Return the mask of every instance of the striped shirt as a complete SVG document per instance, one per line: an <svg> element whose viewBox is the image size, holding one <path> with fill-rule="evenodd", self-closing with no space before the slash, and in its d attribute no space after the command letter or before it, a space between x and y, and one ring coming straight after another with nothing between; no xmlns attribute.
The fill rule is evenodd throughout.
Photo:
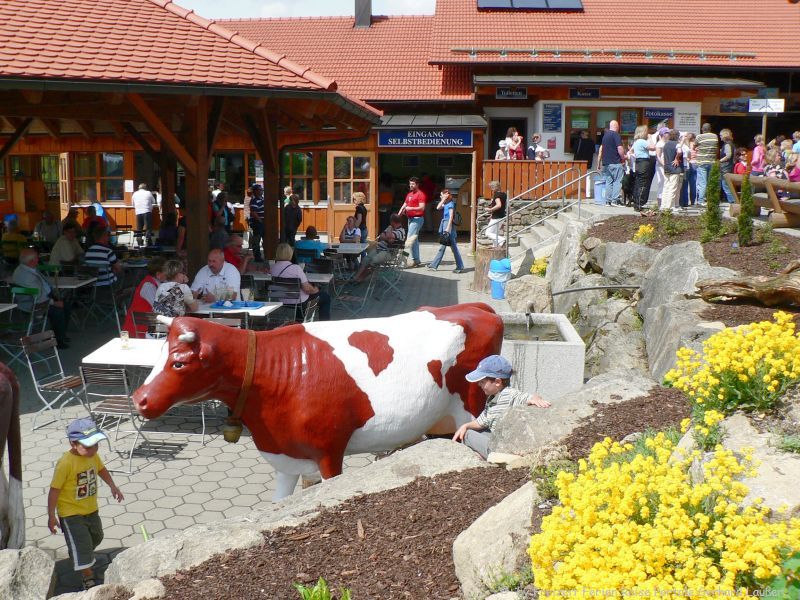
<svg viewBox="0 0 800 600"><path fill-rule="evenodd" d="M106 246L98 244L94 244L88 248L85 254L85 264L99 269L98 279L94 286L105 286L112 285L117 279L111 268L117 261L117 257L112 249Z"/></svg>
<svg viewBox="0 0 800 600"><path fill-rule="evenodd" d="M387 251L391 246L398 245L403 242L405 242L406 236L406 230L402 227L395 228L390 225L383 233L391 233L394 237L394 242L389 243L380 238L377 244L377 249L380 251Z"/></svg>
<svg viewBox="0 0 800 600"><path fill-rule="evenodd" d="M719 139L716 133L709 132L707 133L702 133L696 137L697 158L695 162L699 165L706 165L713 164L719 157Z"/></svg>
<svg viewBox="0 0 800 600"><path fill-rule="evenodd" d="M476 419L476 422L484 429L491 431L494 427L499 419L512 407L517 406L525 406L531 395L527 393L510 387L506 387L497 394L488 398L484 409Z"/></svg>
<svg viewBox="0 0 800 600"><path fill-rule="evenodd" d="M250 201L250 212L251 216L263 218L265 209L265 204L263 196L259 197L253 196Z"/></svg>

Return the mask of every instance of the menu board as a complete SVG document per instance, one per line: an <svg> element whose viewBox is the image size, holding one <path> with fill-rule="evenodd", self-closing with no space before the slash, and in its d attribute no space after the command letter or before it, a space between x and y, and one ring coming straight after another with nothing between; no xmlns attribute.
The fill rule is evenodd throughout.
<svg viewBox="0 0 800 600"><path fill-rule="evenodd" d="M543 105L543 132L561 132L562 128L562 105L557 103Z"/></svg>

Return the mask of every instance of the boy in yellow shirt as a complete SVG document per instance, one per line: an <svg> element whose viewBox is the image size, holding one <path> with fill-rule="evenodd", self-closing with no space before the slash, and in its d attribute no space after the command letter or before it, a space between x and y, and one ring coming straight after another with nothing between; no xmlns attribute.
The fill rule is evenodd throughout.
<svg viewBox="0 0 800 600"><path fill-rule="evenodd" d="M56 465L48 497L48 527L54 535L58 524L66 539L69 555L73 562L75 571L81 571L84 589L88 589L97 585L92 568L95 563L94 550L103 539L102 525L98 513L97 496L98 476L110 487L112 495L119 503L125 499L98 455L98 443L108 437L99 430L92 419L84 418L73 421L66 430L71 449L63 454ZM55 519L57 508L59 520Z"/></svg>

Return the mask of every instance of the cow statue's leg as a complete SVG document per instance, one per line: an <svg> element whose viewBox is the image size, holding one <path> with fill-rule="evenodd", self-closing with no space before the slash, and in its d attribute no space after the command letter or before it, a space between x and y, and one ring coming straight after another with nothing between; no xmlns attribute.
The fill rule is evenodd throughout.
<svg viewBox="0 0 800 600"><path fill-rule="evenodd" d="M276 472L276 487L273 497L273 501L278 501L292 494L301 475L309 475L318 473L319 469L317 465L313 460L305 459L297 459L281 454L277 454L265 452L260 452L263 458L275 468Z"/></svg>

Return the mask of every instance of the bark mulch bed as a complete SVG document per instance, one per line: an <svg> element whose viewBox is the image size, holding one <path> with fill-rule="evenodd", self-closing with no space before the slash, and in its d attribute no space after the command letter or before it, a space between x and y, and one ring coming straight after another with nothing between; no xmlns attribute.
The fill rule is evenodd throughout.
<svg viewBox="0 0 800 600"><path fill-rule="evenodd" d="M762 243L739 248L737 235L735 231L703 245L703 252L710 265L730 268L744 275L773 275L792 260L800 256L800 238L789 236L779 232L772 232L768 239ZM652 225L656 228L654 240L647 245L658 250L667 246L701 238L703 229L700 217L692 216L684 216L677 213L671 219L673 227L668 227L669 221L659 216L647 217L632 215L623 215L610 218L596 224L588 232L587 236L597 237L602 240L624 243L630 241L640 226L646 224ZM724 221L725 226L735 225L734 221Z"/></svg>
<svg viewBox="0 0 800 600"><path fill-rule="evenodd" d="M800 307L789 307L771 308L747 304L736 303L724 304L709 304L700 314L701 317L710 321L720 321L729 327L734 327L739 325L762 321L771 321L775 312L779 310L784 312L795 313L794 321L800 325Z"/></svg>
<svg viewBox="0 0 800 600"><path fill-rule="evenodd" d="M655 387L648 395L615 404L607 404L593 403L597 411L572 432L563 443L573 461L588 456L594 444L601 441L607 436L618 442L632 433L641 432L647 429L660 430L679 426L681 420L691 415L691 407L685 395L677 389Z"/></svg>
<svg viewBox="0 0 800 600"><path fill-rule="evenodd" d="M419 479L401 488L354 498L338 507L324 510L320 516L303 526L265 532L263 546L219 555L194 568L163 578L168 598L241 600L256 598L283 599L300 597L292 588L293 583L313 584L322 575L334 589L343 586L352 589L354 599L447 599L460 597L460 587L454 572L452 545L456 537L480 515L526 482L530 475L524 468L510 471L500 468L486 468L447 474L429 479ZM620 440L628 434L649 428L660 429L676 425L689 413L688 403L677 390L656 388L648 396L613 405L598 405L598 412L574 431L565 442L574 459L587 456L593 444L607 436ZM534 531L538 530L543 516L549 513L549 505L534 508Z"/></svg>

